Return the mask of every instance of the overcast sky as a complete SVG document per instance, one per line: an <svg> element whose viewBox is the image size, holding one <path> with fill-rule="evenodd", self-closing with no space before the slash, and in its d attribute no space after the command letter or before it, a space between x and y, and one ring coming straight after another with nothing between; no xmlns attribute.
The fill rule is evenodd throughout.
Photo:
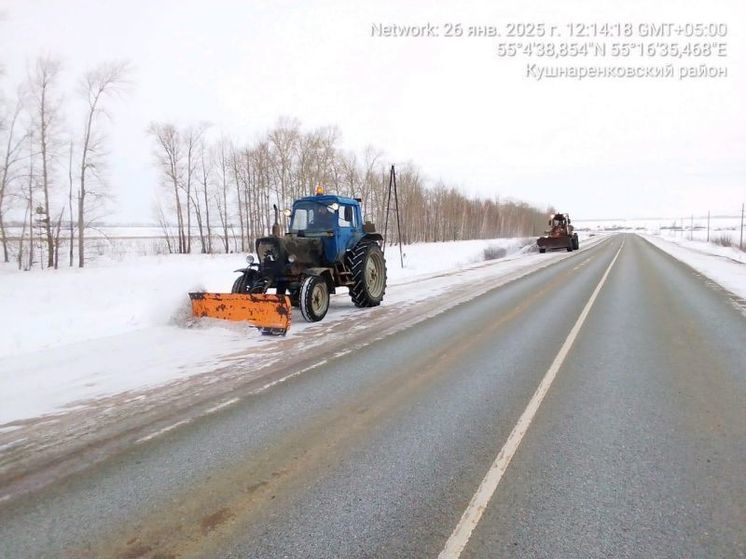
<svg viewBox="0 0 746 559"><path fill-rule="evenodd" d="M112 106L110 183L117 196L117 220L153 221L152 202L157 180L145 127L154 119L182 124L207 120L239 141L254 139L283 115L298 117L306 128L336 123L342 131L342 146L359 151L369 143L384 150L388 162L413 160L432 183L441 179L470 193L518 198L542 206L551 203L578 218L677 216L711 211L734 214L746 197L746 41L744 0L672 1L586 1L553 0L502 2L326 1L298 2L235 0L227 1L0 0L0 62L5 68L0 87L10 96L36 56L49 53L63 60L69 124L79 126L73 82L86 69L108 59L127 59L133 64L132 87L127 97ZM497 39L384 39L371 37L372 23L486 24L506 21L606 22L722 21L728 23L728 78L689 80L526 80L525 61L508 61L495 56Z"/></svg>

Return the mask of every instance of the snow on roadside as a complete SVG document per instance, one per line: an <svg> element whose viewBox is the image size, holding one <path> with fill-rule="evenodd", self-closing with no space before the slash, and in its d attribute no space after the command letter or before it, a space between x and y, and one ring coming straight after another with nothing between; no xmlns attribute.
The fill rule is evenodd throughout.
<svg viewBox="0 0 746 559"><path fill-rule="evenodd" d="M694 240L663 238L653 235L641 235L657 247L686 264L733 293L742 298L746 299L746 253L732 247L724 247L711 243Z"/></svg>
<svg viewBox="0 0 746 559"><path fill-rule="evenodd" d="M12 327L0 336L0 358L154 327L171 325L190 313L187 292L198 290L229 292L236 275L233 270L245 267L244 254L200 255L195 254L134 258L122 263L111 263L82 270L75 268L27 272L20 272L8 265L0 269L0 306L3 310L4 322ZM519 238L438 243L419 243L404 247L405 269L400 268L398 247L391 246L386 250L390 285L481 261L485 247L502 247L509 254L518 251L523 244Z"/></svg>
<svg viewBox="0 0 746 559"><path fill-rule="evenodd" d="M174 320L189 314L187 291L197 289L229 291L236 269L243 266L243 255L175 256L147 257L80 270L76 269L25 273L0 268L0 304L4 309L6 327L0 337L0 426L27 418L63 412L85 400L160 385L169 381L217 369L234 355L274 341L259 335L256 330L245 324L203 319L187 329ZM384 305L410 305L451 289L453 285L481 277L498 277L522 267L544 264L551 255L530 255L536 261L526 260L526 244L517 238L496 240L417 244L405 247L405 269L400 269L398 247L388 247L387 258L390 280ZM323 325L347 319L360 310L354 308L343 288L333 299ZM483 263L483 250L487 248L505 248L507 258ZM295 320L288 337L302 336L305 329L319 327ZM417 290L409 285L416 281Z"/></svg>

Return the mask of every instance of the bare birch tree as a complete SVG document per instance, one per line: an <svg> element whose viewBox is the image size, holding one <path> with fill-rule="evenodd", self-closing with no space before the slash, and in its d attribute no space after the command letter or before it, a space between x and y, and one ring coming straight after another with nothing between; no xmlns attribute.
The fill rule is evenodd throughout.
<svg viewBox="0 0 746 559"><path fill-rule="evenodd" d="M55 242L51 220L52 202L53 191L55 187L54 171L55 161L59 147L60 105L57 91L60 69L60 64L57 60L47 57L37 59L28 81L31 104L30 111L32 115L41 163L41 173L40 177L42 201L35 213L40 216L47 246L47 264L50 269L54 266L54 254Z"/></svg>
<svg viewBox="0 0 746 559"><path fill-rule="evenodd" d="M22 148L27 138L27 133L21 133L17 130L19 117L23 106L19 100L1 131L4 135L2 148L0 165L0 235L2 243L4 262L9 262L9 256L8 241L4 218L7 208L12 186L20 177L17 168L22 159Z"/></svg>
<svg viewBox="0 0 746 559"><path fill-rule="evenodd" d="M174 208L177 225L177 242L178 254L186 253L186 237L184 229L184 218L180 191L183 178L183 158L181 137L175 126L167 123L151 123L148 130L150 134L156 141L155 157L164 181L164 185L173 192Z"/></svg>
<svg viewBox="0 0 746 559"><path fill-rule="evenodd" d="M92 175L101 181L103 164L105 156L104 137L98 128L101 116L108 116L104 102L113 95L121 93L129 72L129 64L122 62L107 62L91 70L84 75L80 84L80 90L86 101L86 117L81 142L79 186L77 204L78 248L78 266L82 268L85 263L85 230L87 226L87 196L96 194L90 188L88 178Z"/></svg>
<svg viewBox="0 0 746 559"><path fill-rule="evenodd" d="M298 142L300 125L299 120L283 118L279 120L275 128L269 132L268 139L273 159L273 169L275 177L276 188L275 188L277 200L282 204L293 194L289 192L292 176L292 158ZM284 227L286 217L282 214L281 219Z"/></svg>
<svg viewBox="0 0 746 559"><path fill-rule="evenodd" d="M216 148L217 174L216 178L217 190L215 198L216 206L221 224L224 249L226 253L230 252L229 244L230 240L228 232L231 227L230 219L231 209L228 203L230 165L229 160L229 141L225 138L221 138Z"/></svg>
<svg viewBox="0 0 746 559"><path fill-rule="evenodd" d="M203 253L212 253L212 238L210 216L210 203L212 198L211 185L211 177L213 164L212 159L203 136L199 144L199 170L200 174L199 178L201 191L196 192L195 201L195 209L199 232L201 245L201 249ZM204 206L200 205L203 201Z"/></svg>
<svg viewBox="0 0 746 559"><path fill-rule="evenodd" d="M206 124L202 123L195 126L190 127L182 134L183 148L185 155L185 166L184 175L185 179L182 188L185 194L186 210L186 235L185 252L191 253L191 221L193 200L193 193L197 172L197 168L199 164L200 146L206 128Z"/></svg>

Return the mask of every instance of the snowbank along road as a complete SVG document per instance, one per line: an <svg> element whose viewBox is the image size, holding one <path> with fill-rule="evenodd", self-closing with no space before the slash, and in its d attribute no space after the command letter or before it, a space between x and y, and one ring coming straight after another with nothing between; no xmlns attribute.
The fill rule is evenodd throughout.
<svg viewBox="0 0 746 559"><path fill-rule="evenodd" d="M258 393L217 403L213 414L150 431L137 443L81 472L0 505L0 557L42 557L737 557L746 555L746 318L734 299L717 286L639 237L619 235L404 329L352 351L344 351Z"/></svg>

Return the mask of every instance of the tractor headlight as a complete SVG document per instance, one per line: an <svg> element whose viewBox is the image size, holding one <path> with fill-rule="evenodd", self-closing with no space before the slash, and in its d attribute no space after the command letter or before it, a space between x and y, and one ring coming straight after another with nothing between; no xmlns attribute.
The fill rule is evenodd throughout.
<svg viewBox="0 0 746 559"><path fill-rule="evenodd" d="M255 258L254 258L253 254L250 254L246 256L246 262L250 265L254 262Z"/></svg>
<svg viewBox="0 0 746 559"><path fill-rule="evenodd" d="M296 261L296 255L292 254L291 253L288 257L288 262L292 264L293 263Z"/></svg>

